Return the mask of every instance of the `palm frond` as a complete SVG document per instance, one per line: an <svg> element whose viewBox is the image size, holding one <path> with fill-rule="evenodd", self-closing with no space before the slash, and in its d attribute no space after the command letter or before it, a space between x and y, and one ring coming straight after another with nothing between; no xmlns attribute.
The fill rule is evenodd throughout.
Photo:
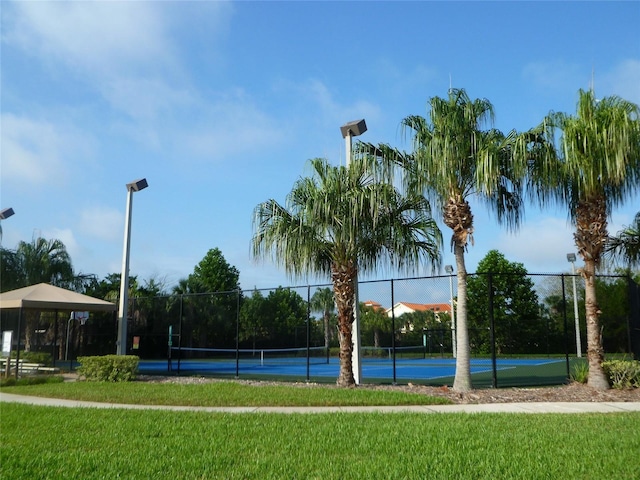
<svg viewBox="0 0 640 480"><path fill-rule="evenodd" d="M633 223L619 231L615 236L611 236L607 238L604 254L606 259L615 264L622 264L630 268L640 267L640 211L635 216Z"/></svg>

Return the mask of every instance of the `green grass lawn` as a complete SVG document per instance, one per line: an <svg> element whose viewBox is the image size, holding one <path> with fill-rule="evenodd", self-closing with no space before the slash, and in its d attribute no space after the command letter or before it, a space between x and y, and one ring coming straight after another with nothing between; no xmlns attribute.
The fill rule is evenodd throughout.
<svg viewBox="0 0 640 480"><path fill-rule="evenodd" d="M638 479L638 453L640 449L640 415L633 413L568 415L552 414L432 414L394 413L268 414L264 413L238 414L111 409L77 409L1 403L0 478L5 479L253 479L423 479Z"/></svg>
<svg viewBox="0 0 640 480"><path fill-rule="evenodd" d="M158 405L210 406L368 406L449 404L449 400L442 398L397 391L362 389L349 389L329 388L325 386L261 385L260 386L229 381L221 381L212 383L196 384L181 384L134 382L111 383L107 382L80 382L50 383L34 385L3 387L3 392L35 396L115 403Z"/></svg>
<svg viewBox="0 0 640 480"><path fill-rule="evenodd" d="M543 479L636 479L638 474L637 454L640 450L640 413L562 415L558 414L421 414L415 413L239 414L140 410L43 407L2 402L0 406L0 479L265 479L272 478L295 479ZM2 392L93 401L158 405L238 406L288 406L405 405L448 403L443 399L402 392L285 385L264 386L222 381L203 384L164 384L141 382L110 383L78 382L3 387Z"/></svg>

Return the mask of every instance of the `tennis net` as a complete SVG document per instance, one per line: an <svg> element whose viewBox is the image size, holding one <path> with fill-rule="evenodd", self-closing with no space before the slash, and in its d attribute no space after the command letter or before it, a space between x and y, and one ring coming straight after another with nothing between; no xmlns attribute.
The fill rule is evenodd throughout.
<svg viewBox="0 0 640 480"><path fill-rule="evenodd" d="M395 355L397 359L424 358L426 350L424 346L420 345L414 346L379 347L367 346L361 347L362 356L365 360L369 359L376 360L374 359L383 360L381 359L389 360L393 359L394 351L395 349Z"/></svg>
<svg viewBox="0 0 640 480"><path fill-rule="evenodd" d="M281 348L259 349L238 349L206 348L172 347L172 360L179 360L183 362L195 361L200 362L239 362L245 365L258 365L262 366L279 365L306 364L308 359L310 363L316 364L329 363L328 350L324 347Z"/></svg>

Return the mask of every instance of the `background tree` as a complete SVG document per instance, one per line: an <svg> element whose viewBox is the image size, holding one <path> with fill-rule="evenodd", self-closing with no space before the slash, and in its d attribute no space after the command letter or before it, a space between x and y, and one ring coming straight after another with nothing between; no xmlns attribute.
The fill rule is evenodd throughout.
<svg viewBox="0 0 640 480"><path fill-rule="evenodd" d="M251 296L244 298L240 312L240 336L239 340L245 348L249 347L255 349L263 345L263 339L268 336L268 329L267 320L269 316L269 304L260 290L254 290Z"/></svg>
<svg viewBox="0 0 640 480"><path fill-rule="evenodd" d="M323 323L325 347L329 348L333 336L334 326L332 321L335 317L335 300L333 292L330 288L326 287L317 289L311 298L311 310L322 314L322 319Z"/></svg>
<svg viewBox="0 0 640 480"><path fill-rule="evenodd" d="M390 336L392 333L392 322L385 312L383 308L367 305L360 303L360 309L361 329L363 340L363 344L373 345L375 347L381 347L383 344L383 337L386 341L384 343L390 345ZM370 342L365 342L367 338Z"/></svg>
<svg viewBox="0 0 640 480"><path fill-rule="evenodd" d="M7 266L2 267L3 273L9 274L8 278L3 277L1 282L18 288L43 283L47 283L64 288L69 288L74 286L75 277L70 257L63 242L55 239L49 240L39 237L34 239L29 243L23 241L19 242L14 255L2 256L3 263ZM25 351L30 351L35 330L43 330L38 327L41 311L28 310L26 314L25 339Z"/></svg>
<svg viewBox="0 0 640 480"><path fill-rule="evenodd" d="M308 308L306 300L293 290L281 287L271 290L266 297L259 291L255 290L251 297L244 299L240 314L240 335L241 341L251 340L253 348L285 348L304 347L307 343L307 324ZM316 331L310 323L315 338Z"/></svg>
<svg viewBox="0 0 640 480"><path fill-rule="evenodd" d="M238 308L242 301L238 269L227 262L222 253L217 247L209 250L203 258L194 268L194 272L185 280L179 282L179 290L174 289L174 295L179 291L194 293L187 298L190 305L186 308L196 316L187 319L183 328L190 331L191 339L189 340L190 346L208 347L217 346L223 348L235 347L236 328Z"/></svg>
<svg viewBox="0 0 640 480"><path fill-rule="evenodd" d="M544 278L538 285L539 297L543 298L540 304L541 319L547 323L548 328L547 332L546 347L547 353L556 353L565 352L571 348L568 343L570 334L573 339L575 335L575 321L573 303L573 292L570 286L571 278L566 276L551 276ZM582 289L578 289L578 295L580 296ZM564 283L564 297L563 294L563 281ZM583 304L583 300L577 300Z"/></svg>
<svg viewBox="0 0 640 480"><path fill-rule="evenodd" d="M279 287L270 292L266 298L268 318L266 319L267 335L266 339L269 345L285 348L296 347L301 347L306 345L306 333L308 310L307 302L295 291L287 288Z"/></svg>
<svg viewBox="0 0 640 480"><path fill-rule="evenodd" d="M0 292L4 292L13 290L22 287L22 277L20 273L20 269L19 258L14 250L7 249L0 247Z"/></svg>
<svg viewBox="0 0 640 480"><path fill-rule="evenodd" d="M73 284L74 274L71 259L63 242L56 239L49 240L39 237L29 243L22 241L17 246L16 253L18 269L17 273L18 277L15 283L21 286L28 286L40 283L47 283L64 288L68 287Z"/></svg>
<svg viewBox="0 0 640 480"><path fill-rule="evenodd" d="M627 265L629 269L636 267L640 268L640 211L635 216L634 220L631 225L625 227L614 236L610 236L607 240L605 251L605 257L615 264Z"/></svg>
<svg viewBox="0 0 640 480"><path fill-rule="evenodd" d="M403 196L382 174L379 164L370 158L360 158L350 163L348 167L335 167L320 159L311 160L312 176L298 180L287 197L286 207L271 199L256 206L254 217L253 256L264 257L271 253L277 263L284 266L288 274L296 276L311 274L331 275L338 314L340 353L340 372L336 383L341 386L355 385L352 364L353 340L351 330L354 317L355 287L359 271L376 270L384 256L395 266L408 270L416 269L423 259L433 266L439 265L441 237L439 230L430 215L430 205L422 195Z"/></svg>
<svg viewBox="0 0 640 480"><path fill-rule="evenodd" d="M449 314L442 312L437 313L428 309L427 311L417 311L404 314L396 318L396 322L402 324L405 332L399 336L400 343L404 346L419 346L426 340L430 352L434 347L439 351L443 352L452 350L451 339L451 318Z"/></svg>
<svg viewBox="0 0 640 480"><path fill-rule="evenodd" d="M595 278L596 270L600 265L608 238L607 227L608 219L613 208L621 205L640 189L640 110L637 105L615 96L607 97L597 101L593 92L580 90L576 115L572 116L564 113L550 113L539 127L539 132L552 144L558 138L558 146L553 155L548 155L530 163L530 192L542 205L557 202L567 206L570 218L575 228L574 238L578 253L584 261L584 267L579 271L585 280L585 287L587 338L587 352L589 367L588 384L594 388L604 390L609 388L609 383L602 367L604 352L601 340L599 319L601 310L598 304Z"/></svg>
<svg viewBox="0 0 640 480"><path fill-rule="evenodd" d="M506 135L494 128L484 129L486 125L493 123L494 113L492 104L486 99L472 100L463 89L450 89L448 98L432 97L429 101L429 119L414 114L401 121L403 130L412 134L412 153L408 154L386 145L359 144L359 150L397 164L403 169L405 188L410 192L422 192L438 206L444 222L452 231L451 243L456 261L458 298L456 317L457 347L456 370L453 389L462 392L471 389L470 358L467 322L467 273L465 263L465 252L469 243L473 243L473 216L469 200L473 198L487 205L497 216L497 220L511 228L517 228L522 212L522 181L525 171L522 162L514 162L513 158L529 158L538 146L538 138L527 133L520 135L513 131Z"/></svg>
<svg viewBox="0 0 640 480"><path fill-rule="evenodd" d="M600 307L602 311L600 318L601 338L605 351L613 353L630 353L629 348L629 316L631 315L629 294L631 293L629 282L634 282L634 277L629 276L629 271L619 269L616 276L599 276L596 280L596 289ZM636 282L640 281L640 273L636 273L635 278Z"/></svg>
<svg viewBox="0 0 640 480"><path fill-rule="evenodd" d="M468 278L469 318L469 325L474 333L472 336L475 347L482 353L491 353L489 333L489 275L491 279L496 352L500 354L530 353L540 353L544 351L547 335L547 321L540 321L540 309L538 296L533 283L522 263L510 262L498 250L491 250L479 263L475 275Z"/></svg>

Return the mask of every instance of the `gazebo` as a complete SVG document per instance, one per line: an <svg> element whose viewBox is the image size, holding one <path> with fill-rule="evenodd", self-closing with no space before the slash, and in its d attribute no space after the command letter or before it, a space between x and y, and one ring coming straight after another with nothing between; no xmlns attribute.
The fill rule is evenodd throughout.
<svg viewBox="0 0 640 480"><path fill-rule="evenodd" d="M16 362L19 362L21 325L24 310L53 311L57 312L66 311L114 312L117 308L116 304L45 283L38 284L6 292L0 294L0 310L19 309L17 331L17 355ZM18 373L16 368L16 377Z"/></svg>

